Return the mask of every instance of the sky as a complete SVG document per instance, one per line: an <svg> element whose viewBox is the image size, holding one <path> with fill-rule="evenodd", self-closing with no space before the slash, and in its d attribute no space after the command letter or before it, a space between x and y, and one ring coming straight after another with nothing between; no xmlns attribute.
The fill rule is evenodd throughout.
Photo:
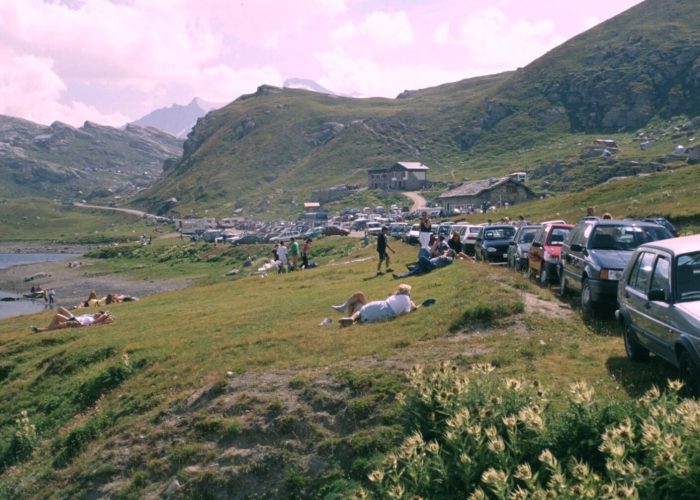
<svg viewBox="0 0 700 500"><path fill-rule="evenodd" d="M405 90L425 88L480 75L492 74L525 66L559 44L639 3L642 0L0 0L0 113L46 124L59 121L79 127L87 120L106 125L120 126L173 103L186 104L196 97L215 103L228 103L264 84L279 86L288 78L308 78L339 94L367 97L373 96L394 97Z"/></svg>

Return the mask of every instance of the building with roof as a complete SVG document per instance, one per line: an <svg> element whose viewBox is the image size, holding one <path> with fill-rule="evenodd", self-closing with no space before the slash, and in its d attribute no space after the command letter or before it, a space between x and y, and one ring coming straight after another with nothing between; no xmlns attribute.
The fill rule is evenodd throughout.
<svg viewBox="0 0 700 500"><path fill-rule="evenodd" d="M370 189L397 190L414 190L423 188L428 184L427 175L429 168L420 162L398 162L391 167L384 169L372 169L368 170L368 185Z"/></svg>
<svg viewBox="0 0 700 500"><path fill-rule="evenodd" d="M468 182L446 192L438 197L447 212L458 208L462 212L492 206L500 206L511 205L529 200L539 198L528 186L510 176L502 178L493 178Z"/></svg>

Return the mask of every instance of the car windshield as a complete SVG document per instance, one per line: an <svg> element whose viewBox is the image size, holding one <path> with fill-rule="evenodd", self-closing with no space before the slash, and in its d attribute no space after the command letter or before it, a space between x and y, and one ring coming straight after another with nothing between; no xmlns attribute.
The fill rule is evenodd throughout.
<svg viewBox="0 0 700 500"><path fill-rule="evenodd" d="M571 230L568 228L561 228L557 227L552 230L549 236L548 244L556 246L557 245L561 246Z"/></svg>
<svg viewBox="0 0 700 500"><path fill-rule="evenodd" d="M678 301L689 301L700 300L700 251L692 253L681 255L676 258L676 270L675 274L676 288L676 296Z"/></svg>
<svg viewBox="0 0 700 500"><path fill-rule="evenodd" d="M515 228L507 227L502 227L500 228L497 227L493 228L489 228L484 231L484 239L487 240L508 239L513 237L515 232Z"/></svg>
<svg viewBox="0 0 700 500"><path fill-rule="evenodd" d="M589 248L597 250L611 250L624 251L633 250L642 244L658 240L672 238L672 235L664 228L660 226L638 226L616 225L605 225L596 227L596 228L590 239L591 243Z"/></svg>
<svg viewBox="0 0 700 500"><path fill-rule="evenodd" d="M535 235L538 230L538 228L535 228L531 229L525 229L520 233L519 238L519 243L531 243L534 238Z"/></svg>

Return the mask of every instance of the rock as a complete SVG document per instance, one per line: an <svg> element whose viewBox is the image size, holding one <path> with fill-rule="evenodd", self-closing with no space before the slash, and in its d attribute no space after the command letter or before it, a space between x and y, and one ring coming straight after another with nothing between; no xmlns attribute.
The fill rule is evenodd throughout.
<svg viewBox="0 0 700 500"><path fill-rule="evenodd" d="M40 272L33 275L27 276L24 277L24 281L27 282L32 281L36 279L46 278L51 277L51 274L43 272Z"/></svg>

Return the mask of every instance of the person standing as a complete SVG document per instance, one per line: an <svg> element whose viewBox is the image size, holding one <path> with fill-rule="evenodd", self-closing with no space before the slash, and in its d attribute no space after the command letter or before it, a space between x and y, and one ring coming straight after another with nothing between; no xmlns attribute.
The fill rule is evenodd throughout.
<svg viewBox="0 0 700 500"><path fill-rule="evenodd" d="M302 268L304 269L308 269L309 264L308 259L308 255L310 251L312 240L311 238L307 238L302 248Z"/></svg>
<svg viewBox="0 0 700 500"><path fill-rule="evenodd" d="M298 266L300 253L300 248L298 243L293 236L290 240L289 250L290 264L290 271L296 270Z"/></svg>
<svg viewBox="0 0 700 500"><path fill-rule="evenodd" d="M381 268L382 262L386 261L386 272L391 272L394 270L390 268L390 261L387 249L394 253L396 252L389 246L387 241L388 227L383 226L381 232L378 236L376 249L378 254L379 261L378 262L376 275L382 275Z"/></svg>
<svg viewBox="0 0 700 500"><path fill-rule="evenodd" d="M278 260L279 262L278 273L282 273L287 271L288 259L288 250L283 241L280 241L277 250Z"/></svg>
<svg viewBox="0 0 700 500"><path fill-rule="evenodd" d="M419 239L421 247L428 249L430 248L430 237L432 233L432 224L430 220L426 211L423 211L419 222Z"/></svg>

